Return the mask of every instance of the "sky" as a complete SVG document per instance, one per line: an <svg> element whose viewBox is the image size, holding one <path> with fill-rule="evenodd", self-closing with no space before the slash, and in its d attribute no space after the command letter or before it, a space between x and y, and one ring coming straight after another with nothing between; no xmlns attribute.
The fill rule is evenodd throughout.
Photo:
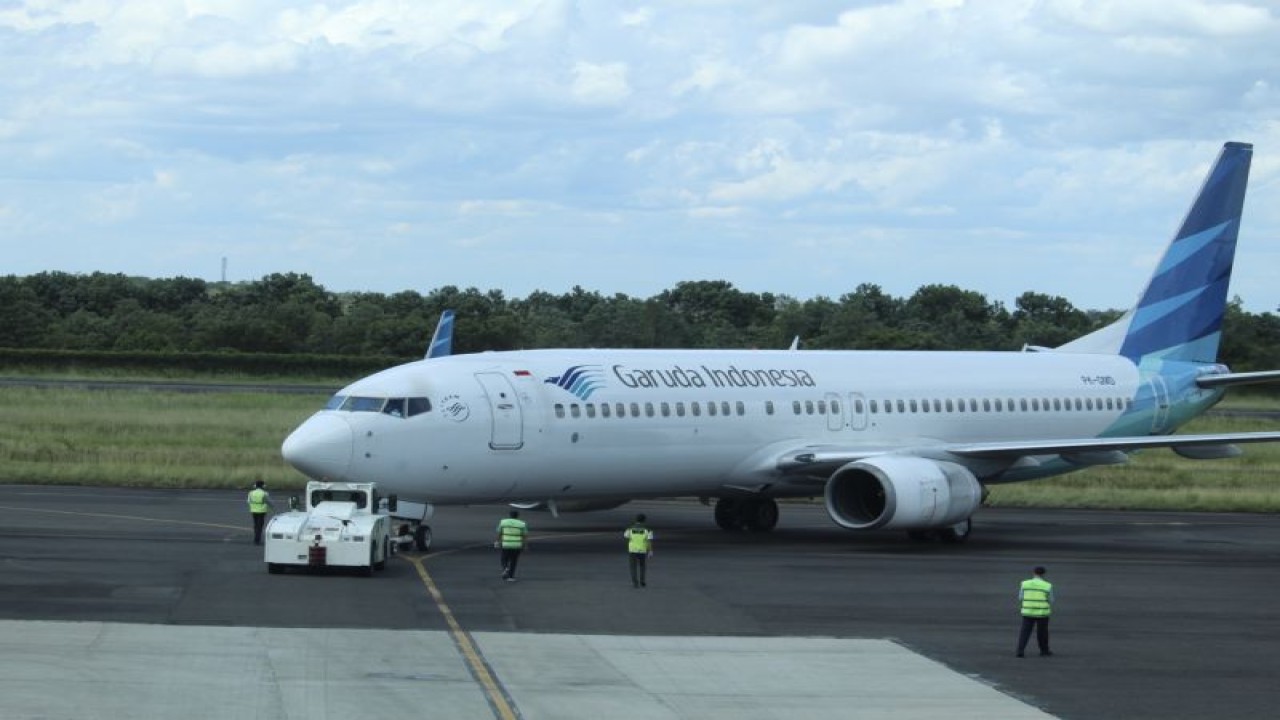
<svg viewBox="0 0 1280 720"><path fill-rule="evenodd" d="M1253 142L1255 155L1231 290L1250 312L1275 312L1280 299L1280 6L1266 0L913 0L843 3L826 0L682 0L671 2L480 0L283 2L278 0L0 1L0 276L55 271L245 281L276 273L304 273L332 292L427 292L446 285L502 291L510 299L574 288L646 299L687 280L726 280L741 291L836 299L867 282L902 298L929 284L954 285L1009 307L1027 290L1063 297L1080 309L1124 309L1133 304L1224 141Z"/></svg>

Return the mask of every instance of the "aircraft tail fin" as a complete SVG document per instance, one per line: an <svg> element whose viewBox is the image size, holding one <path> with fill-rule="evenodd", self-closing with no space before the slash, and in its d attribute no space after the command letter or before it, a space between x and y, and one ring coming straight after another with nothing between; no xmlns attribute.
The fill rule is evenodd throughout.
<svg viewBox="0 0 1280 720"><path fill-rule="evenodd" d="M446 309L442 313L425 355L427 359L447 356L452 353L452 342L454 318L454 310Z"/></svg>
<svg viewBox="0 0 1280 720"><path fill-rule="evenodd" d="M1228 142L1224 147L1136 305L1111 325L1057 348L1067 352L1108 352L1123 355L1138 363L1145 359L1216 362L1252 153L1252 144Z"/></svg>

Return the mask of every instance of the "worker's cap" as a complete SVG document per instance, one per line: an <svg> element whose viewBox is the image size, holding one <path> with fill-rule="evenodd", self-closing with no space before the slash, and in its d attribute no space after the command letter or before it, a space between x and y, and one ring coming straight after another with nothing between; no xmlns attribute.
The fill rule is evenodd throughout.
<svg viewBox="0 0 1280 720"><path fill-rule="evenodd" d="M1036 566L1033 570L1034 575L1042 575L1046 574L1047 570L1044 566Z"/></svg>

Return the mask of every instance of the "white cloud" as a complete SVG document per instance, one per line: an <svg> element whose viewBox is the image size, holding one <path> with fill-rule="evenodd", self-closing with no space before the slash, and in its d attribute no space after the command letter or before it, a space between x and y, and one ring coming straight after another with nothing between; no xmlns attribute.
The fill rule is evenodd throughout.
<svg viewBox="0 0 1280 720"><path fill-rule="evenodd" d="M631 93L627 80L628 67L622 63L595 64L587 62L578 62L573 69L572 94L578 101L588 104L610 105L619 103L626 99Z"/></svg>
<svg viewBox="0 0 1280 720"><path fill-rule="evenodd" d="M1000 3L912 0L834 5L820 0L619 4L493 0L408 3L392 0L158 0L146 3L51 0L0 5L7 64L0 72L0 190L10 272L116 270L147 275L199 274L229 254L240 278L280 271L308 272L331 289L389 291L451 283L500 288L509 295L576 285L644 296L685 279L721 277L753 290L837 296L863 280L907 293L927 281L956 284L1010 299L1026 289L1053 290L1088 308L1118 306L1147 278L1127 265L1146 261L1175 224L1222 140L1258 144L1237 273L1273 265L1280 252L1280 139L1276 10L1264 0L1012 0ZM1270 284L1237 278L1248 306L1275 308L1280 302ZM980 261L983 252L999 254L999 271ZM538 253L590 262L540 262ZM526 262L509 272L515 252L529 252Z"/></svg>

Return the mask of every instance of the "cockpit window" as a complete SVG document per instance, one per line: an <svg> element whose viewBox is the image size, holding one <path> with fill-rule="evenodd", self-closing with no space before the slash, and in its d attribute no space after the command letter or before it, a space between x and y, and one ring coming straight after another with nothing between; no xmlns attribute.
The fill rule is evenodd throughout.
<svg viewBox="0 0 1280 720"><path fill-rule="evenodd" d="M430 400L426 397L388 398L334 395L326 404L325 409L349 412L367 412L380 413L399 418L409 417L429 412L431 408Z"/></svg>
<svg viewBox="0 0 1280 720"><path fill-rule="evenodd" d="M385 398L363 397L352 396L347 398L346 402L341 407L342 411L359 412L379 412L385 402Z"/></svg>

